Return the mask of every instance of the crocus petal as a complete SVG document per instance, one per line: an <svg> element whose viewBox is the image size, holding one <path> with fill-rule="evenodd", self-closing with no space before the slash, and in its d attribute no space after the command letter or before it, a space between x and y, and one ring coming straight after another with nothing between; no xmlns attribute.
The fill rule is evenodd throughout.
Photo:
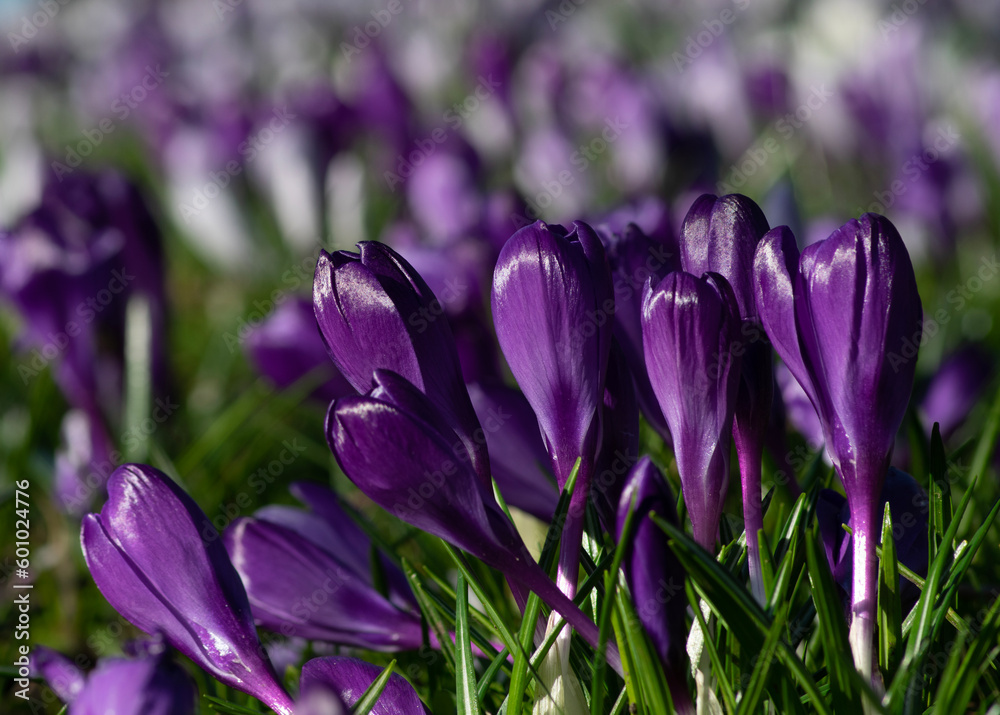
<svg viewBox="0 0 1000 715"><path fill-rule="evenodd" d="M206 515L171 479L149 466L128 464L118 468L109 481L109 499L99 515L91 514L84 518L82 537L83 553L97 586L117 611L147 634L162 632L166 640L220 681L260 699L281 714L291 712L291 700L283 690L258 641L246 593L218 535Z"/></svg>
<svg viewBox="0 0 1000 715"><path fill-rule="evenodd" d="M315 389L312 396L327 403L333 399L353 393L354 389L331 363L323 342L317 331L313 308L307 299L293 298L283 302L260 325L253 327L244 339L245 349L259 372L266 376L280 388L287 388L308 375L326 378Z"/></svg>
<svg viewBox="0 0 1000 715"><path fill-rule="evenodd" d="M651 511L671 523L677 524L676 501L665 478L649 457L644 455L629 472L617 511L616 533L620 539L630 510L635 511L632 541L628 547L623 565L636 610L664 665L668 667L682 667L685 652L687 599L684 594L684 570L668 545L665 533L648 518Z"/></svg>
<svg viewBox="0 0 1000 715"><path fill-rule="evenodd" d="M321 252L316 268L314 284L314 310L321 334L332 359L345 377L359 393L367 393L374 385L374 370L388 369L403 376L437 405L443 417L467 445L473 458L473 466L484 484L489 482L488 457L485 446L476 444L473 437L479 425L465 389L455 343L441 304L419 274L396 252L379 242L361 242L358 254L342 251L331 254Z"/></svg>
<svg viewBox="0 0 1000 715"><path fill-rule="evenodd" d="M117 715L190 715L195 712L197 693L194 684L188 674L167 656L154 656L136 660L116 659L105 659L90 676L85 687L72 704L70 709L73 715L106 715L111 712Z"/></svg>
<svg viewBox="0 0 1000 715"><path fill-rule="evenodd" d="M734 406L739 382L739 360L732 350L738 335L738 318L735 313L735 303L724 277L713 275L700 279L682 271L667 275L657 286L648 285L643 302L643 334L645 355L652 385L670 429L686 504L689 510L697 541L711 551L714 544L728 481L729 448Z"/></svg>
<svg viewBox="0 0 1000 715"><path fill-rule="evenodd" d="M769 229L768 222L757 204L745 196L734 194L718 197L706 193L695 201L685 218L681 233L681 266L684 271L696 275L712 271L723 275L732 287L738 303L740 316L744 318L756 317L756 311L754 302L753 265L755 250L760 239Z"/></svg>
<svg viewBox="0 0 1000 715"><path fill-rule="evenodd" d="M85 684L85 677L82 671L68 658L62 654L44 646L35 646L31 653L31 668L34 676L41 677L59 698L65 703L72 703L83 689Z"/></svg>
<svg viewBox="0 0 1000 715"><path fill-rule="evenodd" d="M489 450L492 473L508 505L523 510L546 522L552 518L559 496L554 481L547 471L549 458L541 438L536 417L529 403L518 390L499 384L477 384L468 386L471 399L484 431Z"/></svg>
<svg viewBox="0 0 1000 715"><path fill-rule="evenodd" d="M295 636L376 650L389 651L419 648L423 641L419 617L397 608L376 591L370 582L347 569L331 554L294 531L277 524L251 518L241 518L230 525L225 534L226 546L246 588L255 618L264 627L287 636Z"/></svg>
<svg viewBox="0 0 1000 715"><path fill-rule="evenodd" d="M516 232L504 247L496 265L492 298L493 315L499 344L518 383L537 416L560 486L564 485L578 456L592 462L596 449L598 421L597 410L601 402L614 307L610 273L603 247L591 227L577 221L571 231L539 221Z"/></svg>
<svg viewBox="0 0 1000 715"><path fill-rule="evenodd" d="M523 545L490 493L486 493L468 464L468 453L454 450L457 439L438 432L433 425L442 421L434 405L401 377L386 370L376 374L377 386L369 396L341 398L332 404L326 422L327 441L348 478L373 501L413 526L444 539L502 570L515 558L523 557Z"/></svg>
<svg viewBox="0 0 1000 715"><path fill-rule="evenodd" d="M348 707L353 706L382 671L379 667L353 658L332 656L312 659L303 665L300 683L302 692L308 694L316 688L324 688L336 693ZM375 705L369 712L373 715L412 715L421 714L430 715L430 711L422 702L416 692L406 679L394 672L390 676L387 684Z"/></svg>
<svg viewBox="0 0 1000 715"><path fill-rule="evenodd" d="M920 405L920 411L928 434L935 422L939 423L942 436L947 437L963 424L972 408L981 396L982 391L995 369L995 362L985 350L974 344L959 349L944 360L931 379Z"/></svg>
<svg viewBox="0 0 1000 715"><path fill-rule="evenodd" d="M651 387L643 352L641 316L643 287L648 280L657 283L668 273L680 268L679 256L675 239L668 243L657 241L649 237L633 224L629 224L619 233L602 233L613 278L615 304L614 335L620 346L634 378L639 406L649 422L663 438L669 440L669 431Z"/></svg>

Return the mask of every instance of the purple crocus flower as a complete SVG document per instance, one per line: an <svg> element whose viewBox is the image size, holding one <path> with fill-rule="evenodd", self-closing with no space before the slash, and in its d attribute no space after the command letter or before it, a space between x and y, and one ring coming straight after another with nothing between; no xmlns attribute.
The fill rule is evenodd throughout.
<svg viewBox="0 0 1000 715"><path fill-rule="evenodd" d="M629 472L617 509L616 524L617 539L621 539L627 517L634 509L632 540L627 547L623 568L639 618L659 655L667 677L675 707L680 712L694 712L684 677L686 657L685 646L687 630L686 623L687 600L684 594L685 571L669 547L665 533L649 519L649 512L677 525L676 501L664 476L648 456L643 456Z"/></svg>
<svg viewBox="0 0 1000 715"><path fill-rule="evenodd" d="M63 509L72 514L81 514L89 506L95 493L101 489L114 464L111 458L114 447L100 416L88 410L71 409L64 415L61 427L61 444L55 455L55 466L53 495Z"/></svg>
<svg viewBox="0 0 1000 715"><path fill-rule="evenodd" d="M113 658L102 659L94 671L85 676L68 658L57 652L39 645L32 653L32 667L47 683L59 698L69 705L73 715L105 715L110 712L119 715L190 715L194 713L197 691L189 675L166 653L146 655L135 659Z"/></svg>
<svg viewBox="0 0 1000 715"><path fill-rule="evenodd" d="M995 360L978 345L971 344L954 352L943 361L929 382L920 405L920 411L925 427L929 434L935 422L939 423L940 431L943 437L949 436L963 424L977 401L995 369Z"/></svg>
<svg viewBox="0 0 1000 715"><path fill-rule="evenodd" d="M384 651L415 649L423 644L420 621L403 574L395 565L383 559L380 565L387 577L389 596L383 596L374 585L369 558L372 546L368 538L340 507L334 493L322 486L302 483L293 486L293 492L312 507L311 512L276 504L257 511L256 518L239 518L226 529L225 542L233 563L246 588L256 622L281 634ZM322 604L312 597L316 594L324 594Z"/></svg>
<svg viewBox="0 0 1000 715"><path fill-rule="evenodd" d="M321 253L316 267L313 298L315 313L322 337L333 360L344 376L358 392L364 394L374 387L375 369L387 369L398 373L427 395L438 407L450 425L470 449L473 467L484 483L488 483L488 456L485 444L473 437L480 427L465 388L455 344L441 303L422 278L401 256L386 245L374 242L360 242L358 254L342 251Z"/></svg>
<svg viewBox="0 0 1000 715"><path fill-rule="evenodd" d="M112 474L108 484L109 497L100 514L89 514L83 519L82 538L83 553L95 582L110 604L131 623L148 634L162 634L163 638L221 682L257 698L281 715L291 715L292 701L281 685L258 639L245 590L212 523L191 498L165 474L145 465L125 464Z"/></svg>
<svg viewBox="0 0 1000 715"><path fill-rule="evenodd" d="M801 256L791 232L784 226L771 230L759 245L754 264L757 310L775 349L806 392L822 423L827 451L845 487L854 528L851 642L857 667L865 676L872 676L872 640L877 578L875 550L879 531L878 499L889 464L895 436L903 417L913 384L916 357L913 345L919 343L923 314L912 265L901 238L889 220L876 214L867 214L842 226L828 238L805 249Z"/></svg>
<svg viewBox="0 0 1000 715"><path fill-rule="evenodd" d="M304 664L300 680L300 689L303 695L309 697L316 690L332 693L338 696L347 707L354 706L371 684L382 672L381 668L363 661L348 657L332 656L312 659ZM431 711L425 706L410 683L398 673L392 673L377 702L369 712L373 715L431 715ZM297 709L295 715L302 714Z"/></svg>
<svg viewBox="0 0 1000 715"><path fill-rule="evenodd" d="M680 241L682 269L697 276L712 270L723 276L733 288L741 322L738 338L742 354L739 392L736 400L733 427L733 435L740 467L744 517L751 584L755 597L762 603L765 598L757 535L763 527L761 495L761 465L771 409L773 380L771 351L759 327L753 296L753 256L758 243L770 226L757 204L745 196L734 194L720 197L705 193L695 201L685 218Z"/></svg>
<svg viewBox="0 0 1000 715"><path fill-rule="evenodd" d="M629 223L620 231L602 233L613 278L615 309L613 332L634 379L636 396L643 413L652 427L669 443L670 434L661 410L653 394L643 352L641 317L641 305L643 288L648 279L657 282L670 272L680 269L679 254L674 237L670 242L657 241L648 236L633 223Z"/></svg>
<svg viewBox="0 0 1000 715"><path fill-rule="evenodd" d="M541 598L558 611L585 640L596 648L599 632L535 563L511 522L501 510L491 491L471 469L469 451L448 424L438 408L422 393L397 374L379 369L375 374L375 388L366 396L341 398L332 404L325 423L328 442L346 476L369 498L410 525L453 544L538 593ZM617 669L621 664L613 648L608 661Z"/></svg>
<svg viewBox="0 0 1000 715"><path fill-rule="evenodd" d="M599 444L600 414L615 304L609 267L602 244L593 229L578 220L571 230L539 221L516 232L502 250L494 272L492 306L497 338L513 374L536 414L560 489L565 485L578 458L582 462L563 535L559 570L561 587L568 595L575 592L584 512Z"/></svg>
<svg viewBox="0 0 1000 715"><path fill-rule="evenodd" d="M294 384L307 375L323 376L327 378L317 386L311 396L327 404L334 399L353 393L354 389L331 363L323 342L317 331L313 308L308 300L296 297L283 302L259 325L251 329L244 342L245 350L259 372L266 376L280 388L286 388Z"/></svg>
<svg viewBox="0 0 1000 715"><path fill-rule="evenodd" d="M701 278L679 271L668 275L656 285L649 284L644 295L642 320L645 357L653 389L673 437L674 450L686 505L692 522L695 540L707 550L714 551L728 481L730 437L740 375L740 358L732 347L739 344L739 318L736 300L726 279L717 274L709 274Z"/></svg>

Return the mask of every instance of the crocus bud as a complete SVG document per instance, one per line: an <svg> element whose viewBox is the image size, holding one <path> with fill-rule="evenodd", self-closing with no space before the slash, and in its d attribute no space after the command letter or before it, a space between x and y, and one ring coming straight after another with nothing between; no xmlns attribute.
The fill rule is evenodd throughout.
<svg viewBox="0 0 1000 715"><path fill-rule="evenodd" d="M307 376L321 380L311 396L328 404L332 399L354 393L354 389L331 363L322 339L317 331L313 308L308 300L296 297L282 302L262 323L252 328L243 341L244 348L259 373L267 377L279 388L288 388Z"/></svg>
<svg viewBox="0 0 1000 715"><path fill-rule="evenodd" d="M86 682L86 676L71 660L61 653L44 646L35 646L31 653L31 668L33 677L41 677L57 696L65 703L72 703L83 689Z"/></svg>
<svg viewBox="0 0 1000 715"><path fill-rule="evenodd" d="M575 593L585 509L599 444L600 415L615 306L610 273L604 249L593 228L576 221L571 231L539 221L516 232L502 249L495 269L492 302L494 321L499 344L517 381L536 414L560 489L565 485L578 458L581 464L563 532L558 570L560 587L568 594Z"/></svg>
<svg viewBox="0 0 1000 715"><path fill-rule="evenodd" d="M884 217L869 213L840 227L829 238L806 247L801 256L792 234L783 226L770 231L761 242L755 258L755 300L760 317L776 351L808 395L819 416L828 453L844 485L854 530L851 643L858 669L868 677L872 673L871 650L877 581L875 550L881 523L877 502L888 467L895 436L904 415L913 383L916 356L912 345L920 340L922 312L913 269L905 247L894 226Z"/></svg>
<svg viewBox="0 0 1000 715"><path fill-rule="evenodd" d="M366 396L340 398L332 404L326 420L327 440L346 476L364 493L376 503L408 524L461 548L529 588L560 613L590 645L596 647L600 637L594 624L564 595L533 560L511 521L505 516L493 496L471 470L467 450L429 399L399 375L380 369L375 374L376 387ZM616 670L621 664L614 649L607 657Z"/></svg>
<svg viewBox="0 0 1000 715"><path fill-rule="evenodd" d="M680 703L691 703L684 681L687 629L685 621L687 604L684 587L685 571L668 545L666 535L649 517L650 511L677 525L676 501L664 476L647 455L640 459L629 473L617 510L616 533L620 540L630 511L634 509L632 540L628 545L623 563L624 572L639 617L660 657L668 678L676 708L681 711Z"/></svg>
<svg viewBox="0 0 1000 715"><path fill-rule="evenodd" d="M70 710L74 715L106 715L111 712L117 715L194 715L197 696L196 688L189 675L167 654L130 660L116 658L103 660L89 676L83 689L72 702Z"/></svg>
<svg viewBox="0 0 1000 715"><path fill-rule="evenodd" d="M753 259L756 246L769 227L766 219L758 206L747 197L735 194L721 197L705 194L695 201L685 218L680 241L682 269L697 276L710 271L722 275L733 288L741 323L738 339L742 342L741 380L734 411L733 436L739 461L751 583L755 595L761 603L765 598L757 534L763 527L761 495L761 464L770 415L773 387L771 351L758 324L753 295Z"/></svg>
<svg viewBox="0 0 1000 715"><path fill-rule="evenodd" d="M313 301L317 323L331 357L343 375L359 393L365 394L374 387L374 372L378 369L392 370L405 378L431 399L452 428L469 447L473 469L488 484L488 456L485 445L475 442L474 434L480 427L465 388L454 340L441 303L418 273L398 254L386 245L374 242L358 243L359 253L340 251L320 254L315 273Z"/></svg>
<svg viewBox="0 0 1000 715"><path fill-rule="evenodd" d="M420 648L423 642L419 613L399 608L375 589L368 567L359 573L354 564L345 564L335 541L327 547L308 538L304 533L321 534L325 531L321 525L318 532L311 530L318 518L300 512L299 531L264 519L240 518L233 522L225 533L226 547L245 586L257 622L270 630L287 635L387 652ZM317 594L324 594L322 601L312 599ZM368 556L366 550L353 556Z"/></svg>
<svg viewBox="0 0 1000 715"><path fill-rule="evenodd" d="M938 422L942 437L947 437L963 424L972 408L981 396L982 391L995 370L996 364L991 355L975 344L971 344L954 352L943 361L929 383L920 405L920 412L926 429L929 434L934 423Z"/></svg>
<svg viewBox="0 0 1000 715"><path fill-rule="evenodd" d="M725 278L713 273L699 279L685 272L675 272L665 277L659 284L647 286L643 302L643 338L645 357L653 389L670 429L685 502L691 518L695 540L709 551L714 551L721 511L727 488L731 431L740 371L739 356L731 349L738 344L739 321L735 299Z"/></svg>
<svg viewBox="0 0 1000 715"><path fill-rule="evenodd" d="M675 238L668 243L650 238L634 224L629 223L620 233L605 232L600 235L605 242L614 285L615 311L613 332L634 379L636 396L640 407L650 425L666 440L670 439L669 431L651 387L643 352L641 317L641 305L644 284L651 279L655 284L669 273L680 268L679 256Z"/></svg>
<svg viewBox="0 0 1000 715"><path fill-rule="evenodd" d="M372 683L382 672L381 668L357 659L339 656L310 659L303 666L300 681L300 690L303 696L311 696L314 691L323 691L337 695L349 709L357 702ZM390 675L389 680L374 706L368 711L373 715L431 715L430 710L425 706L412 686L404 677L395 672ZM334 715L323 711L319 711L326 715ZM297 709L296 715L301 715Z"/></svg>
<svg viewBox="0 0 1000 715"><path fill-rule="evenodd" d="M564 485L578 457L583 457L583 470L591 470L597 447L600 406L610 343L614 304L611 279L604 248L592 228L577 221L571 230L539 221L516 232L502 250L495 269L492 304L495 327L500 346L517 381L536 414L560 487Z"/></svg>
<svg viewBox="0 0 1000 715"><path fill-rule="evenodd" d="M123 617L148 634L162 633L164 639L221 682L256 697L281 715L291 714L291 700L281 685L259 642L246 593L215 528L195 502L164 474L146 465L126 464L114 471L108 483L109 498L100 514L89 514L83 519L82 544L86 562L96 583L107 600Z"/></svg>

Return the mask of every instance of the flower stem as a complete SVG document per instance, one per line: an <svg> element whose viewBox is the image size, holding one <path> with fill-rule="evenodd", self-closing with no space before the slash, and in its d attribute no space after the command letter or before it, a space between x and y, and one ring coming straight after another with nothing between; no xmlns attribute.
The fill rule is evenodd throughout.
<svg viewBox="0 0 1000 715"><path fill-rule="evenodd" d="M853 561L853 571L851 617L849 639L857 670L870 682L873 676L873 666L872 649L876 600L877 574L878 563L875 549L877 541L877 535L875 531L876 519L876 504L867 502L851 506Z"/></svg>
<svg viewBox="0 0 1000 715"><path fill-rule="evenodd" d="M743 501L743 510L751 588L754 598L762 605L766 605L766 595L764 586L758 533L763 529L763 516L761 494L761 450L748 448L741 440L737 440L737 450L740 470Z"/></svg>

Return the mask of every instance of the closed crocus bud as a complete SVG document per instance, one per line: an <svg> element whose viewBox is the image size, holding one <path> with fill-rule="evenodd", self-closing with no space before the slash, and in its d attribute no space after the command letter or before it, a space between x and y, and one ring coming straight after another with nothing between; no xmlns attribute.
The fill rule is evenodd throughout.
<svg viewBox="0 0 1000 715"><path fill-rule="evenodd" d="M303 666L300 681L300 690L304 697L312 697L316 691L337 695L348 708L352 707L362 696L375 679L381 675L382 668L357 659L339 656L310 659ZM431 711L425 706L410 683L402 676L394 672L373 707L368 711L373 715L431 715ZM325 710L318 710L316 715L335 715ZM294 715L301 715L298 709Z"/></svg>
<svg viewBox="0 0 1000 715"><path fill-rule="evenodd" d="M479 426L465 387L454 340L441 303L418 273L398 254L386 245L375 242L358 243L359 253L340 251L331 254L321 251L315 273L313 302L317 323L329 353L343 375L359 393L366 393L374 388L374 370L385 369L398 373L428 396L469 449L476 474L487 484L489 469L486 446L473 438Z"/></svg>
<svg viewBox="0 0 1000 715"><path fill-rule="evenodd" d="M741 323L738 339L742 342L741 380L734 411L733 436L739 460L751 585L758 602L765 599L757 534L763 527L761 495L761 465L770 416L773 387L771 350L758 324L753 295L753 260L756 247L769 228L766 218L758 206L749 198L735 194L720 197L705 193L695 201L685 218L680 240L682 270L695 275L712 272L722 275L733 288Z"/></svg>
<svg viewBox="0 0 1000 715"><path fill-rule="evenodd" d="M731 348L738 339L739 321L735 299L725 279L715 273L699 278L681 271L667 275L659 284L647 286L643 302L643 337L645 357L653 389L671 432L684 499L691 518L695 540L707 550L714 551L721 511L727 488L732 421L740 375L740 360Z"/></svg>
<svg viewBox="0 0 1000 715"><path fill-rule="evenodd" d="M280 715L291 714L291 699L284 691L258 640L246 592L215 528L195 502L164 474L146 465L126 464L114 471L108 483L109 498L100 514L89 514L83 519L82 542L85 559L95 582L108 601L123 617L148 634L160 633L166 641L224 684L256 697Z"/></svg>
<svg viewBox="0 0 1000 715"><path fill-rule="evenodd" d="M502 384L469 384L469 393L483 429L489 450L492 473L508 506L515 507L547 522L552 519L559 496L554 481L548 471L549 458L541 438L537 420L529 404L520 391Z"/></svg>
<svg viewBox="0 0 1000 715"><path fill-rule="evenodd" d="M492 301L494 322L499 343L514 376L537 416L560 489L565 485L578 458L581 464L562 539L559 567L559 585L567 594L575 593L584 514L599 443L600 415L615 306L610 273L604 249L594 230L578 220L571 230L539 221L516 232L504 246L495 268Z"/></svg>
<svg viewBox="0 0 1000 715"><path fill-rule="evenodd" d="M502 250L495 269L492 302L493 315L499 344L518 384L535 412L560 485L564 485L578 457L583 457L583 470L591 469L596 450L600 406L610 344L614 302L611 279L605 251L595 232L583 222L576 222L571 230L539 221L516 232Z"/></svg>
<svg viewBox="0 0 1000 715"><path fill-rule="evenodd" d="M668 544L666 535L649 517L650 511L677 525L676 501L664 476L648 456L643 456L629 472L617 509L616 534L620 540L630 511L634 511L631 541L628 545L623 563L624 571L638 615L660 657L668 679L675 708L680 712L693 712L684 677L685 672L687 628L685 624L687 605L684 587L685 572Z"/></svg>
<svg viewBox="0 0 1000 715"><path fill-rule="evenodd" d="M865 676L872 676L871 643L876 602L877 566L875 550L881 523L877 502L888 467L895 436L905 412L913 383L916 357L913 345L919 343L923 314L912 265L900 236L886 217L867 213L836 230L829 238L809 246L800 254L792 234L783 226L770 231L762 240L754 260L756 306L774 348L808 395L820 418L829 455L845 487L854 529L851 642L857 667Z"/></svg>
<svg viewBox="0 0 1000 715"><path fill-rule="evenodd" d="M643 289L647 281L659 282L664 276L680 267L679 256L675 241L668 243L650 238L633 223L628 223L621 232L607 232L600 234L605 243L614 286L615 309L613 333L622 350L624 358L633 375L639 405L648 422L666 441L670 440L669 430L652 390L643 353L641 311Z"/></svg>
<svg viewBox="0 0 1000 715"><path fill-rule="evenodd" d="M408 524L457 546L536 592L542 599L558 611L585 640L596 648L600 638L596 627L567 598L532 559L510 520L500 509L491 491L472 472L468 451L430 400L401 376L383 369L375 372L376 387L366 396L340 398L332 404L326 420L327 440L346 476L370 499ZM612 667L621 668L616 650L607 655Z"/></svg>
<svg viewBox="0 0 1000 715"><path fill-rule="evenodd" d="M309 300L295 297L283 302L260 324L252 328L243 341L244 348L259 373L267 377L279 388L287 388L308 376L320 382L311 395L327 404L332 400L356 392L353 388L331 363L327 351L317 330L313 309Z"/></svg>
<svg viewBox="0 0 1000 715"><path fill-rule="evenodd" d="M117 715L194 715L197 696L195 685L188 674L167 655L157 655L132 660L126 659L104 659L88 678L85 686L68 709L74 715L106 715L111 712Z"/></svg>
<svg viewBox="0 0 1000 715"><path fill-rule="evenodd" d="M335 541L327 548L302 534L317 520L302 512L298 530L262 519L242 517L233 522L225 533L226 547L245 586L256 621L268 629L286 635L387 652L420 648L423 643L419 613L397 607L374 588L369 567L359 573L355 564L345 563ZM302 608L316 594L327 594L321 605ZM367 557L366 549L353 557Z"/></svg>

